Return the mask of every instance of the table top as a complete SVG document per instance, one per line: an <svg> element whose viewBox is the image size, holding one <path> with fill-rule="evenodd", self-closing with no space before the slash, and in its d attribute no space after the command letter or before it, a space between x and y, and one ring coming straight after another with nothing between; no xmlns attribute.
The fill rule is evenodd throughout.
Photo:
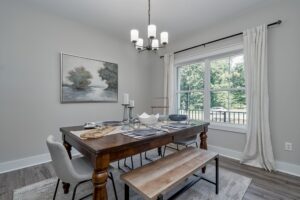
<svg viewBox="0 0 300 200"><path fill-rule="evenodd" d="M77 126L65 127L59 128L63 135L63 140L71 143L71 145L77 144L77 148L80 146L91 153L96 154L103 153L111 151L119 151L130 147L133 145L141 145L144 143L148 143L154 140L157 140L165 138L173 138L181 135L182 138L183 134L186 137L193 135L196 133L200 133L203 129L205 127L209 125L209 122L197 121L193 122L193 126L185 128L178 130L170 129L169 132L141 139L137 139L120 133L109 135L96 139L90 139L84 140L70 132L73 131L77 131L84 130L83 126Z"/></svg>

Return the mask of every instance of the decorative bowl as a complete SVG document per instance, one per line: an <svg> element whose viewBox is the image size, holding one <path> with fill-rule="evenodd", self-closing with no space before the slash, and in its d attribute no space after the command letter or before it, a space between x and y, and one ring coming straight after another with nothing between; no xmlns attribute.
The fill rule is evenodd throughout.
<svg viewBox="0 0 300 200"><path fill-rule="evenodd" d="M170 116L169 114L169 119L172 121L186 121L187 119L187 115L175 114L171 114Z"/></svg>
<svg viewBox="0 0 300 200"><path fill-rule="evenodd" d="M146 114L148 113L143 113L143 114L138 116L140 123L144 124L145 125L153 125L157 123L159 118L159 114L153 115L154 114L150 115Z"/></svg>

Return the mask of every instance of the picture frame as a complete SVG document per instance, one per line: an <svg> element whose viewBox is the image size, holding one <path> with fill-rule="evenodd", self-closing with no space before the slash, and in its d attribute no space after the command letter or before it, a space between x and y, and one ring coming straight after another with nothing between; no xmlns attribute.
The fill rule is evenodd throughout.
<svg viewBox="0 0 300 200"><path fill-rule="evenodd" d="M60 79L61 103L78 103L101 102L118 102L118 64L105 61L78 56L60 52L61 66L61 75Z"/></svg>

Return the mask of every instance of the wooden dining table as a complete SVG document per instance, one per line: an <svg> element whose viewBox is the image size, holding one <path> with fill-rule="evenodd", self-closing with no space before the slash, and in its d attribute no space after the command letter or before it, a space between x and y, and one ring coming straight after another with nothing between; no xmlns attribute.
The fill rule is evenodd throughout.
<svg viewBox="0 0 300 200"><path fill-rule="evenodd" d="M96 139L90 139L84 140L72 133L74 131L84 130L84 126L76 126L59 128L62 134L63 143L69 155L70 159L72 159L71 150L73 147L90 160L94 170L92 177L92 181L94 187L93 200L107 200L107 190L106 186L107 182L109 163L120 160L133 155L153 149L158 148L160 155L161 153L161 147L179 139L187 138L195 135L200 134L200 149L207 149L207 134L209 123L200 121L198 121L189 127L180 129L169 129L169 131L161 134L141 139L137 139L121 133L113 134ZM63 183L63 188L65 193L68 193L70 187L69 183ZM203 168L201 172L205 173L205 168Z"/></svg>

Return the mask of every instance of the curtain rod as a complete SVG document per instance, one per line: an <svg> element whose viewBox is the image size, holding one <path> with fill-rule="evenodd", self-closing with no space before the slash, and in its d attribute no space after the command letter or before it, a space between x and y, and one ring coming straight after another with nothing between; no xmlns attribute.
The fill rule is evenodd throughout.
<svg viewBox="0 0 300 200"><path fill-rule="evenodd" d="M211 41L204 43L194 46L184 49L174 52L174 54L180 53L186 51L196 48L203 46L205 47L206 45L220 41L235 37L243 34L243 32L242 32L235 34L231 35L221 38ZM272 26L281 24L283 22L280 20L277 21L269 24L268 23L267 27L271 27ZM162 58L165 56L160 56L160 58Z"/></svg>

